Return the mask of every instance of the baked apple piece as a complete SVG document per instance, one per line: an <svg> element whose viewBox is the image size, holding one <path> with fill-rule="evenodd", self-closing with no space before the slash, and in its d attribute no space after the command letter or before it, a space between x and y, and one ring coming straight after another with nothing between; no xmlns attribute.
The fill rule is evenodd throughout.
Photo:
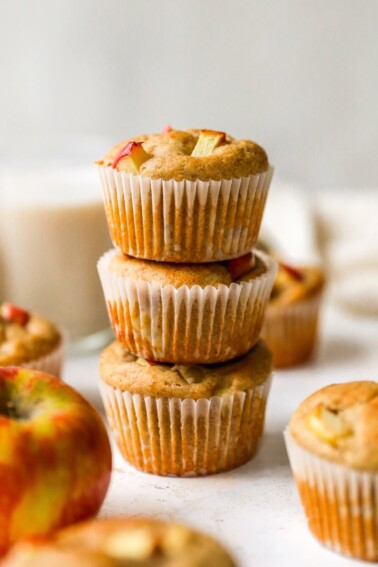
<svg viewBox="0 0 378 567"><path fill-rule="evenodd" d="M211 130L202 130L195 147L194 148L191 155L193 157L202 157L207 156L213 153L214 149L224 143L226 139L226 135L224 132L220 132Z"/></svg>

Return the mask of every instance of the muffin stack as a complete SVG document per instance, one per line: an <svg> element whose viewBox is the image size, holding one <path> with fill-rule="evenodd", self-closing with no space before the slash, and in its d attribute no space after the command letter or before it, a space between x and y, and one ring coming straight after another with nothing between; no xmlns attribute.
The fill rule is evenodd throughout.
<svg viewBox="0 0 378 567"><path fill-rule="evenodd" d="M272 173L265 151L252 141L235 139L223 133L206 130L177 131L167 127L161 134L139 136L115 146L98 162L107 218L112 239L117 248L106 253L99 261L98 268L111 322L117 341L102 353L100 365L101 389L107 415L121 451L127 460L142 470L156 474L203 475L233 468L247 461L253 455L262 432L271 372L271 354L259 338L265 311L276 273L276 263L264 253L251 251L257 239Z"/></svg>

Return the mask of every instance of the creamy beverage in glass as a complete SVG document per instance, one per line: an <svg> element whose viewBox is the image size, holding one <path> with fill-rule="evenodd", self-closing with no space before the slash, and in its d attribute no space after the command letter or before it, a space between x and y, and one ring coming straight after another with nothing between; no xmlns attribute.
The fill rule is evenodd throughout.
<svg viewBox="0 0 378 567"><path fill-rule="evenodd" d="M108 320L103 296L96 268L97 260L111 245L108 233L100 188L95 169L62 166L55 168L30 168L0 172L0 301L8 301L41 313L59 325L73 341L97 336L108 327Z"/></svg>

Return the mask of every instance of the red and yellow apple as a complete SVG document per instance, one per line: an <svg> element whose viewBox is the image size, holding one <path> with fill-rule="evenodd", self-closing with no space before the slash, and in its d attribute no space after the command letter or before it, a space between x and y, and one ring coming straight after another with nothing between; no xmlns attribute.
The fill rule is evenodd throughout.
<svg viewBox="0 0 378 567"><path fill-rule="evenodd" d="M152 157L152 156L146 153L141 142L131 141L124 146L113 160L112 166L113 170L117 165L120 160L122 160L122 168L125 172L136 174L140 172L140 167L144 162Z"/></svg>
<svg viewBox="0 0 378 567"><path fill-rule="evenodd" d="M33 370L10 367L0 367L0 557L16 541L23 538L43 536L58 528L95 515L104 500L110 480L112 459L109 439L103 423L97 412L80 394L57 378Z"/></svg>
<svg viewBox="0 0 378 567"><path fill-rule="evenodd" d="M214 131L210 130L202 130L200 135L194 148L191 154L192 157L202 157L207 156L213 153L214 149L224 143L226 139L226 134L223 132Z"/></svg>

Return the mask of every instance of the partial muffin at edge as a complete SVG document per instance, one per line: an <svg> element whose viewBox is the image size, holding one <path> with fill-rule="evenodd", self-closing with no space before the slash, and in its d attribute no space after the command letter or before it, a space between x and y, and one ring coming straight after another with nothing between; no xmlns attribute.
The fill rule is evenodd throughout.
<svg viewBox="0 0 378 567"><path fill-rule="evenodd" d="M50 541L30 543L22 542L15 547L4 562L4 567L30 567L38 565L38 567L64 567L68 563L74 567L149 567L153 565L159 567L198 567L236 567L235 563L227 551L213 538L181 524L140 517L141 518L113 518L97 520L81 523L56 533Z"/></svg>
<svg viewBox="0 0 378 567"><path fill-rule="evenodd" d="M306 449L325 459L357 469L378 472L378 383L362 381L331 385L316 392L307 398L294 413L290 421L289 430L297 442Z"/></svg>
<svg viewBox="0 0 378 567"><path fill-rule="evenodd" d="M0 366L23 366L32 368L59 376L61 369L63 355L62 350L62 336L56 325L41 315L28 311L9 303L5 302L0 305Z"/></svg>
<svg viewBox="0 0 378 567"><path fill-rule="evenodd" d="M322 544L337 552L350 557L371 561L378 561L378 534L375 528L378 524L378 512L377 508L378 494L378 383L365 381L331 385L316 392L307 398L294 413L285 434L285 439L291 466L311 531Z"/></svg>

